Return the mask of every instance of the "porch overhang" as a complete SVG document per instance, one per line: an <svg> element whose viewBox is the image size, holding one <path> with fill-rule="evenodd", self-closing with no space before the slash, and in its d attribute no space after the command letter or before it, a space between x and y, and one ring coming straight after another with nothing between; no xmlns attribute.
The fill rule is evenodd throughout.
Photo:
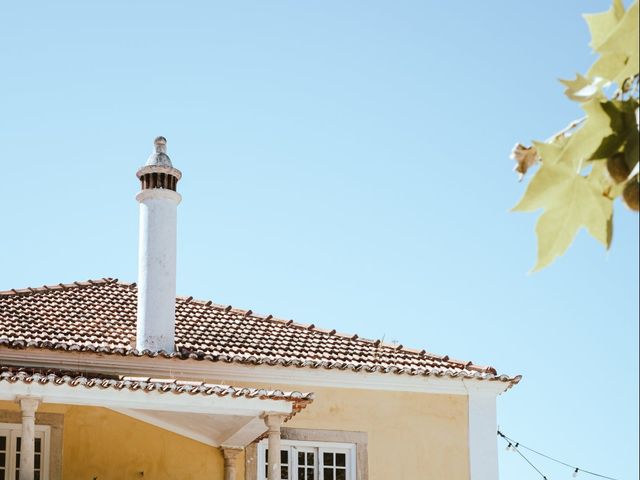
<svg viewBox="0 0 640 480"><path fill-rule="evenodd" d="M94 374L86 376L74 373L3 367L0 373L0 400L16 401L21 398L36 398L42 403L50 403L83 406L104 407L145 422L212 446L244 447L268 431L263 417L274 414L289 419L313 400L313 395L308 393L234 387L196 382L130 377L99 376Z"/></svg>

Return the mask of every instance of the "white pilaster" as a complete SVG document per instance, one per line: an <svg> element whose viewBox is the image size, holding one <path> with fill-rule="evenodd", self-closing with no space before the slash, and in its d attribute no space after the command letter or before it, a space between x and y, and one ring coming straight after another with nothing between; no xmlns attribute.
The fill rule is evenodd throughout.
<svg viewBox="0 0 640 480"><path fill-rule="evenodd" d="M27 397L23 397L18 399L20 405L22 417L21 444L20 453L19 480L34 480L35 431L35 413L39 404L39 399Z"/></svg>
<svg viewBox="0 0 640 480"><path fill-rule="evenodd" d="M266 414L264 418L266 426L268 427L268 457L267 461L268 467L268 480L280 480L281 475L280 474L281 466L280 461L281 439L281 427L283 420L283 416L280 414Z"/></svg>
<svg viewBox="0 0 640 480"><path fill-rule="evenodd" d="M499 476L498 469L497 430L496 401L497 393L470 387L468 393L468 423L470 480L498 480Z"/></svg>
<svg viewBox="0 0 640 480"><path fill-rule="evenodd" d="M160 188L141 190L136 197L140 205L139 234L138 293L137 326L136 349L141 350L164 351L173 352L175 347L175 313L176 279L177 207L182 197L174 191Z"/></svg>

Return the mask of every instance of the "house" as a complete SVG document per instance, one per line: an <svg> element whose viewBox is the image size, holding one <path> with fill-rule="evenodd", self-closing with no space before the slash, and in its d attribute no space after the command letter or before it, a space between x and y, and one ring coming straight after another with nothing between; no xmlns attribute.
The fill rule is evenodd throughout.
<svg viewBox="0 0 640 480"><path fill-rule="evenodd" d="M389 480L396 479L497 480L496 397L518 383L520 376L499 375L494 369L425 352L322 329L188 297L176 297L176 211L181 198L176 189L181 176L166 154L166 139L159 137L146 165L137 172L142 187L137 197L140 207L139 272L137 285L110 278L0 292L0 479L41 480L167 479L284 480Z"/></svg>

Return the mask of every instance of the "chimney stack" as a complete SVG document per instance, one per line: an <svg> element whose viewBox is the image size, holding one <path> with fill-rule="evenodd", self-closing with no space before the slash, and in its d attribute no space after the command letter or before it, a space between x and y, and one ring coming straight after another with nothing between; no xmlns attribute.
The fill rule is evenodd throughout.
<svg viewBox="0 0 640 480"><path fill-rule="evenodd" d="M143 167L138 170L136 175L141 180L141 191L135 196L139 204L139 247L138 270L138 294L136 344L137 350L174 352L175 348L176 253L177 222L177 207L182 198L176 191L177 184L181 177L181 172L173 167L170 159L166 152L166 139L158 136L154 142L154 150Z"/></svg>

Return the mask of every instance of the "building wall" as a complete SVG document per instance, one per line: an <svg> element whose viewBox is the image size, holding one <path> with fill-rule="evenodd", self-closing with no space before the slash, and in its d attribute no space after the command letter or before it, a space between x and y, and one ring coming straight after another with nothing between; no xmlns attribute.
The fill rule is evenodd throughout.
<svg viewBox="0 0 640 480"><path fill-rule="evenodd" d="M316 399L310 406L287 423L287 427L295 428L363 431L368 433L369 480L389 480L394 479L411 480L426 479L469 480L467 436L468 429L467 398L463 396L395 392L315 388Z"/></svg>
<svg viewBox="0 0 640 480"><path fill-rule="evenodd" d="M317 388L315 401L285 425L291 428L357 431L368 433L369 480L407 480L430 479L469 480L467 437L467 400L464 396L339 389ZM120 479L200 479L223 480L223 459L219 450L104 408L81 407L43 404L38 411L64 414L63 467L63 478L97 480ZM17 410L17 406L9 402L0 402L0 410ZM240 479L244 478L243 459L238 457ZM278 386L282 388L304 391L309 389L292 386Z"/></svg>
<svg viewBox="0 0 640 480"><path fill-rule="evenodd" d="M38 409L39 413L62 413L64 417L63 438L63 479L110 480L170 480L223 479L223 460L221 452L217 449L104 408L44 404ZM18 410L17 405L6 402L0 402L0 410Z"/></svg>

